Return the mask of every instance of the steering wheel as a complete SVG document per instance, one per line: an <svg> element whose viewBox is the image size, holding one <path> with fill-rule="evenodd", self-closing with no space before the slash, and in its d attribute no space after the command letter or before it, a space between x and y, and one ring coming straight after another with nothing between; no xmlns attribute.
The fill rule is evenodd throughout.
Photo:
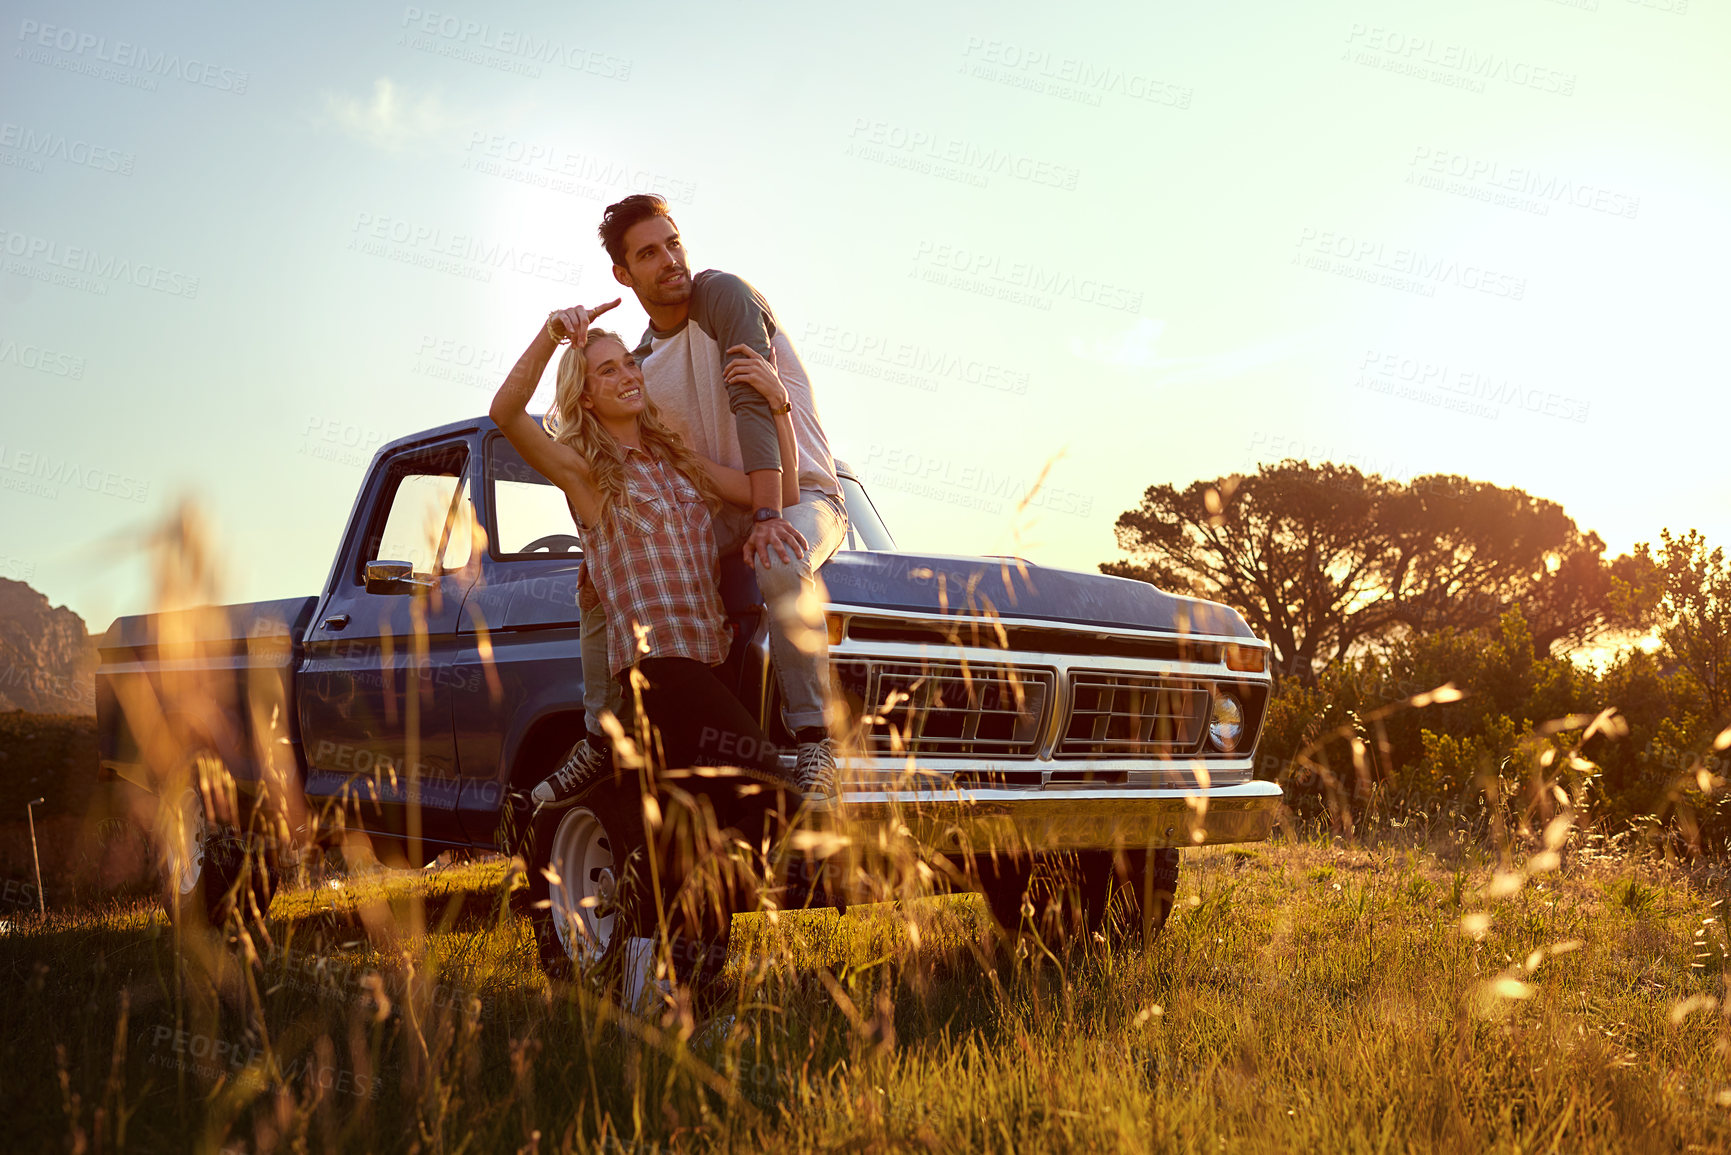
<svg viewBox="0 0 1731 1155"><path fill-rule="evenodd" d="M560 533L544 535L520 548L519 553L533 553L544 549L550 552L580 552L582 548L581 540L573 535Z"/></svg>

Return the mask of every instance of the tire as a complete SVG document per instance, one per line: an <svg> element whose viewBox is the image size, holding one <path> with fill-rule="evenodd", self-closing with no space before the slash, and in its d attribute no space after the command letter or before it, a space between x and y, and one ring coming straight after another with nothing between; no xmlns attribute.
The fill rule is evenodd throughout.
<svg viewBox="0 0 1731 1155"><path fill-rule="evenodd" d="M1004 932L1012 937L1018 934L1023 925L1024 915L1023 906L1029 888L1031 865L1028 859L999 856L994 859L975 859L975 872L981 893L995 922Z"/></svg>
<svg viewBox="0 0 1731 1155"><path fill-rule="evenodd" d="M159 809L155 854L161 903L170 922L177 926L221 928L237 911L244 922L254 925L268 913L277 875L270 854L253 845L232 827L213 820L206 812L204 792L196 785L186 785L179 796ZM201 753L192 759L194 765L211 756Z"/></svg>
<svg viewBox="0 0 1731 1155"><path fill-rule="evenodd" d="M976 877L994 919L1010 936L1033 931L1056 943L1121 931L1131 942L1146 943L1159 933L1171 913L1178 877L1180 852L1174 849L1145 850L1054 852L1016 859L976 860Z"/></svg>
<svg viewBox="0 0 1731 1155"><path fill-rule="evenodd" d="M535 816L529 824L529 839L521 848L528 875L526 887L517 893L532 927L540 964L551 980L590 980L615 993L625 1007L637 1006L648 965L659 947L667 948L677 977L702 992L712 987L725 959L732 908L694 912L680 909L684 879L666 852L654 856L644 830L637 790L608 780L591 786L571 806Z"/></svg>

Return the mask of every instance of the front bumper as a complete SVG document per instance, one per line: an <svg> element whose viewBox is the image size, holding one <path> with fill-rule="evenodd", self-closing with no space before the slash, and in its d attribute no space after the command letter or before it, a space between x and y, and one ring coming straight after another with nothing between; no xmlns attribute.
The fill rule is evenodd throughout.
<svg viewBox="0 0 1731 1155"><path fill-rule="evenodd" d="M852 827L854 839L874 827L898 833L903 827L922 845L941 852L1007 852L1106 849L1146 849L1260 841L1269 837L1282 803L1281 789L1273 782L1251 781L1236 785L1204 788L1111 788L1051 790L986 789L849 791L842 794L836 811L841 825Z"/></svg>

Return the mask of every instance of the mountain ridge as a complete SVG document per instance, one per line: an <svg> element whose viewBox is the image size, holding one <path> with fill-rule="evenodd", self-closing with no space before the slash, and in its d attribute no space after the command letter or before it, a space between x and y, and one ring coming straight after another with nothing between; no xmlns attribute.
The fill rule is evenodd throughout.
<svg viewBox="0 0 1731 1155"><path fill-rule="evenodd" d="M47 597L23 581L0 577L0 711L23 710L36 713L95 715L94 672L97 665L97 638L90 634L81 616L65 606L53 606Z"/></svg>

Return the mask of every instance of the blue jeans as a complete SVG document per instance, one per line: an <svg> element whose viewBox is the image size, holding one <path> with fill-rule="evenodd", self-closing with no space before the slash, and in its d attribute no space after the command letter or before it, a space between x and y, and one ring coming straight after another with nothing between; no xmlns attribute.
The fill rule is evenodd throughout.
<svg viewBox="0 0 1731 1155"><path fill-rule="evenodd" d="M769 610L769 635L783 699L783 719L789 730L824 726L829 683L827 629L822 610L828 598L816 573L845 540L848 519L841 498L805 489L798 504L784 509L782 514L808 542L808 552L790 564L775 556L770 564L754 563L757 582ZM581 629L586 721L591 732L601 733L600 716L604 709L622 717L622 705L616 680L608 676L605 612L599 608L583 611ZM715 530L721 554L740 551L753 525L748 513L728 507L715 516Z"/></svg>

